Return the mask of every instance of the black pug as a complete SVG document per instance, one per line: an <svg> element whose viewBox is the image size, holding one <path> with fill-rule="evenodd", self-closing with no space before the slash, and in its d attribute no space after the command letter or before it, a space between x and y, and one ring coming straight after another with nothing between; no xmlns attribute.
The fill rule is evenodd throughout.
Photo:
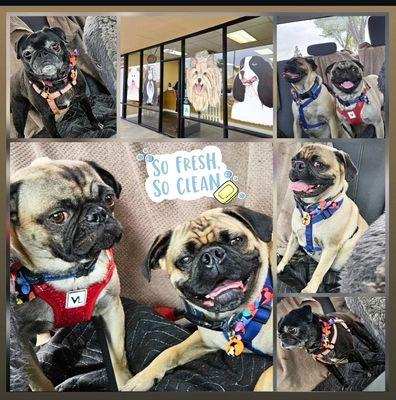
<svg viewBox="0 0 396 400"><path fill-rule="evenodd" d="M89 100L86 94L86 81L76 66L78 54L69 52L66 46L66 36L63 30L57 27L51 28L45 27L41 30L30 34L23 35L16 44L16 50L17 58L22 60L23 66L11 79L11 109L13 122L19 138L23 138L29 107L34 107L41 116L45 128L51 137L60 137L56 124L56 117L63 115L74 101L78 101L81 108L86 115L92 127L96 130L102 130L103 126L93 114Z"/></svg>
<svg viewBox="0 0 396 400"><path fill-rule="evenodd" d="M379 349L376 343L366 329L363 324L344 314L334 313L330 315L320 315L312 312L311 306L307 305L300 308L293 310L279 320L278 325L278 337L283 348L291 350L296 349L304 349L313 356L315 360L324 364L328 369L337 379L342 386L343 391L348 385L337 366L346 363L358 362L367 373L371 377L371 368L361 354L356 348L353 341L353 335L357 337L361 342L373 352L377 352Z"/></svg>

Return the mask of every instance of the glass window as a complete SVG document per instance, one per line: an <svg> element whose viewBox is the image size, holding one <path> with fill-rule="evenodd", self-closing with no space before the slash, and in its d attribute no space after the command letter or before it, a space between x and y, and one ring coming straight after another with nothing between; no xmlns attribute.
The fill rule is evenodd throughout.
<svg viewBox="0 0 396 400"><path fill-rule="evenodd" d="M273 28L272 17L263 16L232 25L227 27L227 88L228 122L229 127L235 127L272 135L273 119Z"/></svg>
<svg viewBox="0 0 396 400"><path fill-rule="evenodd" d="M357 52L359 44L366 42L370 42L368 31L368 16L335 16L331 17L319 18L280 24L277 27L277 60L285 60L295 56L308 56L307 49L308 45L330 42L335 42L337 46L337 51L347 50L353 53Z"/></svg>
<svg viewBox="0 0 396 400"><path fill-rule="evenodd" d="M136 123L138 123L138 112L139 108L134 106L127 105L126 108L126 119L129 121Z"/></svg>
<svg viewBox="0 0 396 400"><path fill-rule="evenodd" d="M160 129L159 128L159 112L154 110L142 108L142 117L141 121L143 125L150 127L156 130Z"/></svg>
<svg viewBox="0 0 396 400"><path fill-rule="evenodd" d="M142 103L143 107L150 108L148 109L159 111L160 80L160 47L155 47L144 51L143 56L143 98Z"/></svg>
<svg viewBox="0 0 396 400"><path fill-rule="evenodd" d="M129 105L138 106L139 104L139 98L140 76L140 52L136 52L128 55L128 67L127 86L128 90L127 91L127 102Z"/></svg>
<svg viewBox="0 0 396 400"><path fill-rule="evenodd" d="M164 52L163 56L164 60L179 58L181 58L182 53L181 50L181 41L178 41L167 44L164 45Z"/></svg>
<svg viewBox="0 0 396 400"><path fill-rule="evenodd" d="M216 139L223 138L223 128L221 127L210 125L206 123L202 123L191 120L185 119L185 138L195 138Z"/></svg>
<svg viewBox="0 0 396 400"><path fill-rule="evenodd" d="M223 110L222 89L222 72L223 68L222 45L222 30L217 30L190 38L185 41L186 51L186 82L185 103L183 106L184 117L193 117L218 122L223 122L222 114Z"/></svg>

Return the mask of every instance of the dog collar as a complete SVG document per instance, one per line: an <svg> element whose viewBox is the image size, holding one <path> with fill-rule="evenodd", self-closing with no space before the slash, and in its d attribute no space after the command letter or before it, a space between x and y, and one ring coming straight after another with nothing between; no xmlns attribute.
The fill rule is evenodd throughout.
<svg viewBox="0 0 396 400"><path fill-rule="evenodd" d="M316 129L326 124L325 122L320 122L313 124L308 124L304 113L304 109L315 100L317 99L321 92L322 86L320 82L318 77L316 77L314 82L311 88L307 91L303 93L299 93L294 87L291 88L291 92L294 102L298 105L300 125L305 129ZM305 99L309 99L304 102L301 101Z"/></svg>
<svg viewBox="0 0 396 400"><path fill-rule="evenodd" d="M337 102L336 108L338 113L342 115L348 122L352 126L361 125L364 123L361 114L363 108L365 104L369 104L369 100L366 94L370 88L366 82L363 89L363 90L360 96L350 100L344 100L337 96L336 98ZM351 110L350 107L354 105L355 105Z"/></svg>
<svg viewBox="0 0 396 400"><path fill-rule="evenodd" d="M35 83L29 80L30 85L31 85L35 92L46 100L53 114L61 114L61 109L57 105L55 100L70 91L77 83L77 79L78 73L76 65L78 60L79 51L76 49L71 53L69 55L69 66L65 76L59 79L54 81L50 81L44 80L40 81L42 88L41 88ZM63 88L57 89L53 91L49 90L58 83L62 83L65 85Z"/></svg>
<svg viewBox="0 0 396 400"><path fill-rule="evenodd" d="M48 303L52 308L54 315L56 329L63 327L75 325L80 322L89 321L91 318L95 307L97 298L110 281L115 269L115 264L111 248L107 253L108 261L106 274L103 280L83 289L74 290L67 292L57 290L48 283L52 281L59 281L72 278L79 278L87 275L94 270L97 260L71 273L62 275L42 274L32 274L26 267L15 261L11 260L11 284L15 291L18 304L34 300L37 296Z"/></svg>
<svg viewBox="0 0 396 400"><path fill-rule="evenodd" d="M328 199L324 199L317 203L307 205L295 196L296 206L300 213L301 217L301 223L305 226L306 246L304 246L304 250L311 255L322 250L320 246L314 246L313 239L313 225L320 221L330 218L341 206L343 202L343 198L338 201L334 201L335 198L339 196L342 192L342 191L332 198Z"/></svg>
<svg viewBox="0 0 396 400"><path fill-rule="evenodd" d="M262 354L261 351L253 347L252 342L259 332L269 319L272 311L272 300L273 288L271 271L268 270L264 286L261 291L258 298L254 302L250 304L241 312L221 321L217 321L209 320L205 314L184 300L186 310L185 317L190 321L195 324L211 330L222 331L228 342L225 348L227 354L233 356L239 356L243 351L245 347L257 354Z"/></svg>
<svg viewBox="0 0 396 400"><path fill-rule="evenodd" d="M337 324L342 326L346 330L350 333L350 330L344 321L342 319L331 317L327 321L323 319L319 320L322 326L321 345L319 349L314 351L312 355L315 360L326 364L330 364L331 362L326 361L325 356L329 354L334 349L338 336L338 331Z"/></svg>

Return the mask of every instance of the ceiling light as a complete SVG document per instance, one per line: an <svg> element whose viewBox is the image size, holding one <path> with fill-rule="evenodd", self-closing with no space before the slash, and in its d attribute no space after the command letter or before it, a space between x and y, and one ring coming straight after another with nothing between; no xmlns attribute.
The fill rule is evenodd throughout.
<svg viewBox="0 0 396 400"><path fill-rule="evenodd" d="M180 56L182 55L182 53L176 50L172 49L164 49L164 53Z"/></svg>
<svg viewBox="0 0 396 400"><path fill-rule="evenodd" d="M255 50L255 52L261 55L269 55L273 54L273 51L271 49L267 48L262 48L264 49Z"/></svg>
<svg viewBox="0 0 396 400"><path fill-rule="evenodd" d="M246 43L257 41L257 39L256 39L247 32L244 30L241 30L230 33L228 33L227 36L230 39L236 42L241 44Z"/></svg>

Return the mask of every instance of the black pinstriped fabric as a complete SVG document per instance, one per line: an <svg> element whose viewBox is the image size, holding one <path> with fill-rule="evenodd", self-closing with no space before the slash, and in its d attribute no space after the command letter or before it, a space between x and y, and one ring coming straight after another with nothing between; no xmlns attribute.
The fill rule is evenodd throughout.
<svg viewBox="0 0 396 400"><path fill-rule="evenodd" d="M53 336L51 340L38 350L38 358L46 374L60 391L106 391L107 380L101 353L92 324L77 324L73 329L61 329ZM252 390L261 373L272 364L272 357L265 357L248 354L233 358L226 355L222 349L215 353L207 355L167 373L163 379L150 390L157 391L247 391ZM166 320L152 311L149 307L138 304L125 298L123 302L126 315L126 344L128 360L131 371L135 374L144 368L163 350L184 340L190 333L186 330Z"/></svg>

